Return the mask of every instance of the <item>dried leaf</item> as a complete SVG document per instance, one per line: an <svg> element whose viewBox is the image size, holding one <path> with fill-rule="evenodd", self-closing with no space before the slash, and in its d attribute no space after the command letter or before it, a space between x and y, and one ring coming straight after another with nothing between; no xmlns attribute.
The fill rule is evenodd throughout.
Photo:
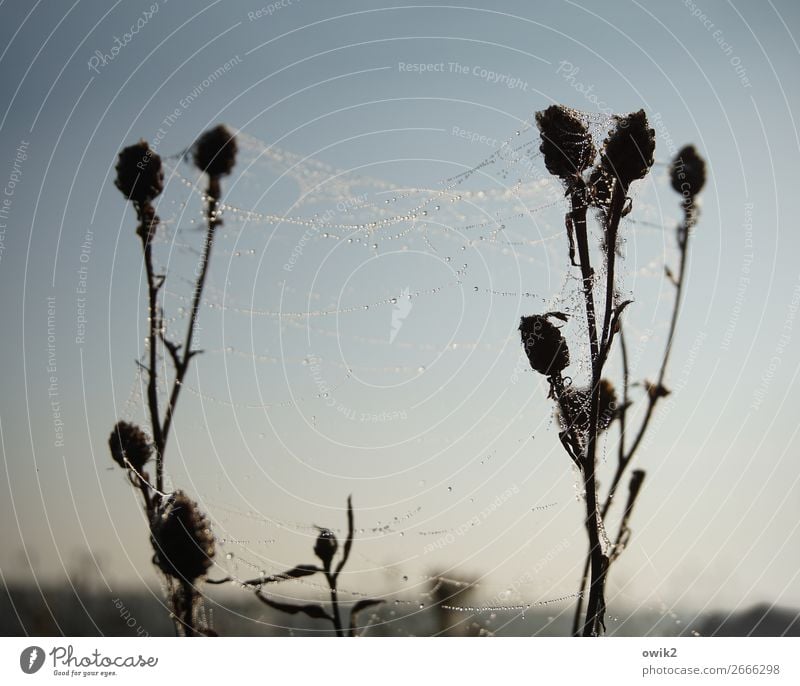
<svg viewBox="0 0 800 686"><path fill-rule="evenodd" d="M326 619L333 622L333 618L325 612L321 606L316 604L300 605L279 602L266 597L260 591L256 591L256 596L263 602L274 609L293 615L301 612L314 619Z"/></svg>
<svg viewBox="0 0 800 686"><path fill-rule="evenodd" d="M322 571L322 569L312 564L301 564L285 572L262 579L264 583L276 582L309 576Z"/></svg>
<svg viewBox="0 0 800 686"><path fill-rule="evenodd" d="M354 515L352 503L352 495L350 495L347 500L348 512L348 535L344 545L342 560L338 564L335 572L337 576L341 572L349 557L354 539Z"/></svg>
<svg viewBox="0 0 800 686"><path fill-rule="evenodd" d="M354 616L360 612L370 607L376 606L386 602L381 599L362 599L355 604L350 612Z"/></svg>

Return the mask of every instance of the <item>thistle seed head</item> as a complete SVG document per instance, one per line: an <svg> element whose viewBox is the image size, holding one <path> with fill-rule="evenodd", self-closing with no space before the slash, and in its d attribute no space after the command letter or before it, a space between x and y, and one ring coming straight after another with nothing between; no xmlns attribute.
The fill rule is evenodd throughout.
<svg viewBox="0 0 800 686"><path fill-rule="evenodd" d="M670 395L671 391L661 384L657 384L649 381L645 381L645 388L649 398L651 401L655 401L659 399Z"/></svg>
<svg viewBox="0 0 800 686"><path fill-rule="evenodd" d="M584 441L590 429L591 393L589 388L569 388L560 396L561 407L558 412L558 419L563 428L572 428ZM606 379L601 379L599 386L599 406L597 428L598 433L606 431L618 414L618 403L615 389L612 383ZM565 408L572 425L568 426L564 410Z"/></svg>
<svg viewBox="0 0 800 686"><path fill-rule="evenodd" d="M550 322L547 315L534 315L521 317L519 329L523 347L533 370L546 376L562 372L570 363L569 351L566 341L561 334L561 330Z"/></svg>
<svg viewBox="0 0 800 686"><path fill-rule="evenodd" d="M111 433L109 440L110 453L115 462L124 468L132 467L139 473L152 455L153 449L146 434L136 425L121 420L115 426Z"/></svg>
<svg viewBox="0 0 800 686"><path fill-rule="evenodd" d="M688 145L680 150L672 162L670 168L671 185L676 192L682 195L687 203L691 203L704 186L706 179L706 165L704 160L698 153L694 146Z"/></svg>
<svg viewBox="0 0 800 686"><path fill-rule="evenodd" d="M601 154L601 164L610 176L617 179L625 190L633 181L644 178L653 164L655 147L655 131L651 129L644 111L640 111L622 116L618 115L614 117L616 125L609 133L605 140Z"/></svg>
<svg viewBox="0 0 800 686"><path fill-rule="evenodd" d="M569 184L572 180L581 175L594 159L596 152L590 132L582 120L573 112L567 108L557 105L552 105L546 109L536 113L536 120L542 140L540 148L548 171Z"/></svg>
<svg viewBox="0 0 800 686"><path fill-rule="evenodd" d="M209 177L216 178L230 174L235 164L238 147L234 135L225 125L219 125L202 134L194 146L193 157L195 166L201 171L207 173Z"/></svg>
<svg viewBox="0 0 800 686"><path fill-rule="evenodd" d="M163 512L154 523L151 532L151 542L155 551L154 562L165 574L174 578L190 582L204 575L211 565L215 550L215 542L208 520L199 510L197 504L181 491L176 491L165 505Z"/></svg>
<svg viewBox="0 0 800 686"><path fill-rule="evenodd" d="M145 140L140 140L138 143L124 148L119 154L116 170L117 174L115 185L127 199L140 204L149 203L163 191L163 181L164 177L160 156L150 149Z"/></svg>

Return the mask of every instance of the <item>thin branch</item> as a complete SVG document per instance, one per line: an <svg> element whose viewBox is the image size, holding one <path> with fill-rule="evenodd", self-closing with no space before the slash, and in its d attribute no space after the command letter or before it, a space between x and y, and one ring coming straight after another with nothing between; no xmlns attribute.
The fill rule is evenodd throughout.
<svg viewBox="0 0 800 686"><path fill-rule="evenodd" d="M605 306L601 343L603 350L603 359L607 358L613 336L613 328L611 328L611 319L613 310L616 252L616 245L619 225L626 198L626 189L615 178L609 218L606 227L607 272L606 277Z"/></svg>
<svg viewBox="0 0 800 686"><path fill-rule="evenodd" d="M679 315L685 276L685 272L687 261L689 228L691 220L688 209L683 223L678 229L679 259L678 275L675 281L675 298L663 359L656 384L657 388L663 386L667 368L674 341L674 336ZM626 462L630 461L638 448L648 427L656 404L661 396L657 393L653 394L648 393L648 406L644 418L637 434L626 456Z"/></svg>
<svg viewBox="0 0 800 686"><path fill-rule="evenodd" d="M337 580L336 575L331 573L326 573L326 577L328 581L330 589L330 595L332 610L332 617L331 617L337 636L341 637L345 635L341 619L338 597Z"/></svg>
<svg viewBox="0 0 800 686"><path fill-rule="evenodd" d="M163 424L163 443L166 443L172 423L178 398L191 360L199 351L192 350L192 343L202 295L208 272L208 268L215 231L220 222L217 216L217 210L220 193L219 177L210 177L207 193L208 202L207 207L207 228L201 260L201 269L196 283L183 351L183 356L176 365L176 370Z"/></svg>
<svg viewBox="0 0 800 686"><path fill-rule="evenodd" d="M616 495L620 483L645 434L657 403L661 395L657 393L648 393L648 404L644 418L630 449L626 451L625 443L627 424L627 411L629 404L629 394L630 382L626 343L624 333L620 329L620 335L623 371L623 397L619 415L620 423L620 434L617 466L609 487L608 493L602 507L601 516L604 521ZM694 216L691 212L691 208L685 208L685 221L678 227L679 267L677 279L671 272L667 272L669 278L676 288L675 297L666 346L658 376L657 387L661 387L664 381L668 362L673 342L679 313L687 259L689 230ZM628 530L627 521L623 515L615 547L624 542L623 538ZM578 609L573 621L573 635L577 634L583 595L580 594L578 604ZM580 588L585 589L591 559L587 556ZM629 507L634 506L629 498ZM626 515L630 514L626 506ZM618 558L619 552L613 558Z"/></svg>
<svg viewBox="0 0 800 686"><path fill-rule="evenodd" d="M611 555L610 562L615 561L619 556L630 538L630 529L628 525L632 511L637 499L645 477L645 472L642 470L634 470L631 475L628 498L620 524L618 535Z"/></svg>
<svg viewBox="0 0 800 686"><path fill-rule="evenodd" d="M179 622L183 625L184 634L187 638L196 636L194 611L197 600L199 596L191 581L183 580L180 583L180 589L177 593L177 597L180 605L176 613Z"/></svg>
<svg viewBox="0 0 800 686"><path fill-rule="evenodd" d="M595 472L600 394L600 384L603 368L608 358L614 337L618 330L621 313L630 301L615 306L615 278L616 244L619 224L625 207L627 188L616 178L612 188L610 212L605 222L606 277L603 324L598 355L593 358L589 431L585 461L585 485L587 509L587 528L590 532L590 549L588 555L588 562L590 569L590 581L586 617L582 632L584 636L597 635L604 626L603 620L605 609L605 582L609 563L600 546L599 533L604 517L598 508ZM585 574L581 581L581 593L578 605L582 606L583 591L585 583ZM591 535L594 529L596 536Z"/></svg>
<svg viewBox="0 0 800 686"><path fill-rule="evenodd" d="M348 511L347 515L348 523L348 534L344 546L342 558L338 564L335 571L335 577L337 578L348 560L352 547L354 539L354 515L352 503L352 495L348 496L347 505Z"/></svg>
<svg viewBox="0 0 800 686"><path fill-rule="evenodd" d="M575 233L579 256L583 291L585 303L589 336L591 357L593 362L597 359L599 351L597 336L597 330L593 290L593 283L594 273L591 265L586 220L588 205L586 199L586 190L585 185L581 180L575 187L571 195L571 218Z"/></svg>
<svg viewBox="0 0 800 686"><path fill-rule="evenodd" d="M141 222L139 229L139 234L141 238L148 286L148 317L149 329L148 342L149 346L148 381L147 395L151 426L155 448L156 474L156 488L159 492L163 490L163 434L159 411L157 380L157 348L158 332L160 327L159 312L157 302L160 285L157 281L153 266L151 239L155 231L155 215L144 208L136 206Z"/></svg>

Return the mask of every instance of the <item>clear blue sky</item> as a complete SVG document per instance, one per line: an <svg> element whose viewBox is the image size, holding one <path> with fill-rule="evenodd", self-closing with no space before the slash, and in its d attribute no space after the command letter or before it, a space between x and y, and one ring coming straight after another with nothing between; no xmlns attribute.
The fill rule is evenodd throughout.
<svg viewBox="0 0 800 686"><path fill-rule="evenodd" d="M4 3L1 7L0 185L7 199L0 257L3 362L0 568L7 579L63 580L93 555L111 586L154 579L140 506L108 455L106 440L117 417L142 415L129 400L144 336L141 257L132 212L112 183L117 150L144 136L165 156L181 152L207 127L221 121L243 132L241 163L226 185L231 205L260 213L366 222L417 202L396 189L443 188L440 182L483 161L506 139L535 140L523 123L554 101L599 114L643 109L658 122L657 161L669 161L671 147L693 142L710 163L701 222L692 241L686 299L668 380L675 394L661 407L640 460L649 477L634 518L634 542L613 572L611 601L634 607L737 607L761 600L800 605L800 475L796 417L800 246L791 199L797 195L798 5L793 2L512 2L404 7L372 2L286 2L284 6L220 0L207 5L157 1L157 12L143 21L149 2ZM369 235L313 231L290 272L284 268L307 227L229 217L216 251L208 299L229 309L202 309L200 345L208 351L191 373L167 460L171 481L199 498L222 539L221 565L242 574L305 562L312 543L305 529L274 522L342 526L345 497L353 492L363 533L349 588L380 587L413 599L423 575L437 569L482 579L488 595L512 588L508 601L552 598L573 592L585 543L574 475L558 441L544 385L529 372L513 377L522 355L513 331L520 315L575 303L567 273L559 194L530 170L519 200L501 194L517 180L494 167L475 173L459 187L464 196L430 214L427 231L408 220ZM660 266L675 259L671 228L678 216L677 199L659 165L636 192L633 216L668 228L628 224L622 291L636 298L628 314L638 378L654 377L666 329L670 291ZM167 304L175 332L182 325L177 294L187 293L199 240L197 195L173 175L158 210L168 222L158 254L173 278ZM393 302L407 288L419 292L391 340ZM503 234L469 226L541 207L508 220ZM339 314L291 318L263 314L346 309ZM195 182L192 170L173 158L168 168ZM48 350L48 302L54 302L54 337ZM79 314L86 318L84 341L77 343ZM64 424L62 446L54 420L55 408ZM51 375L57 377L57 398L48 396Z"/></svg>

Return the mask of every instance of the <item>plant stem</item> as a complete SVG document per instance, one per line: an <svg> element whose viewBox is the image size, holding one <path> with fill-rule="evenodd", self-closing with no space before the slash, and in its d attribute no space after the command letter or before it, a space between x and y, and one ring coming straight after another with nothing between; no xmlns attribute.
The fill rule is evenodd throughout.
<svg viewBox="0 0 800 686"><path fill-rule="evenodd" d="M174 355L176 365L175 376L165 415L163 427L163 441L165 445L171 427L177 402L190 361L198 351L192 349L192 342L203 291L208 272L208 268L215 230L220 222L216 215L220 192L219 177L210 177L207 193L207 229L201 259L200 273L196 282L182 357Z"/></svg>
<svg viewBox="0 0 800 686"><path fill-rule="evenodd" d="M593 271L591 267L586 220L588 206L586 200L586 191L585 184L581 181L575 187L571 195L571 201L572 209L571 214L577 242L587 320L589 335L591 359L594 364L599 352L597 336L595 309L593 291Z"/></svg>
<svg viewBox="0 0 800 686"><path fill-rule="evenodd" d="M605 308L601 341L603 365L608 356L612 334L610 330L611 316L614 304L614 290L616 251L616 246L619 224L627 195L626 189L616 179L612 191L612 199L608 219L605 223L606 234L605 238L606 246L607 267L605 297Z"/></svg>
<svg viewBox="0 0 800 686"><path fill-rule="evenodd" d="M599 635L604 627L605 601L605 580L608 567L608 559L603 552L600 537L602 526L602 517L598 509L596 475L596 450L598 427L600 388L603 367L607 359L613 336L611 322L614 305L614 289L616 246L616 238L626 194L623 186L615 180L609 217L606 223L606 247L607 269L602 333L598 348L595 328L590 320L590 345L593 330L595 337L592 359L592 377L589 425L584 463L584 481L586 504L586 526L589 539L589 550L587 556L590 574L589 594L585 619L582 632L584 636ZM586 239L584 212L583 237L579 235L576 221L576 235L581 253L581 267L583 272L591 271L588 261L588 247ZM579 600L579 610L583 604L582 600L585 581L585 574L581 581ZM585 253L588 268L583 266ZM587 320L589 311L589 300L587 297ZM575 624L573 633L577 633Z"/></svg>
<svg viewBox="0 0 800 686"><path fill-rule="evenodd" d="M656 384L657 387L662 385L665 378L667 366L672 349L682 296L688 249L688 217L683 226L679 228L679 245L680 251L678 276L675 282L675 298L664 355ZM659 399L658 394L648 394L648 406L641 426L626 456L626 462L630 461L640 444L651 419L655 406Z"/></svg>
<svg viewBox="0 0 800 686"><path fill-rule="evenodd" d="M181 580L180 595L181 611L179 619L183 626L184 635L187 637L192 637L196 636L194 625L194 612L196 592L192 583L186 580Z"/></svg>
<svg viewBox="0 0 800 686"><path fill-rule="evenodd" d="M337 587L337 579L335 574L328 573L327 575L330 588L330 594L332 609L332 614L333 622L337 638L338 637L343 637L346 635L343 629L339 605Z"/></svg>
<svg viewBox="0 0 800 686"><path fill-rule="evenodd" d="M616 495L620 483L646 432L659 396L655 394L648 394L648 404L642 424L629 450L625 448L627 410L629 401L629 370L626 343L624 333L620 330L620 336L623 372L623 397L620 412L620 434L617 466L601 511L601 519L605 520ZM675 281L676 292L665 350L658 376L657 386L661 386L665 378L667 366L672 348L680 307L687 259L689 230L692 223L691 208L685 208L684 222L678 228L679 266L678 275ZM573 620L572 635L578 635L580 619L583 605L583 591L586 586L592 556L588 553L580 585L581 590Z"/></svg>
<svg viewBox="0 0 800 686"><path fill-rule="evenodd" d="M602 618L604 603L602 583L602 570L604 566L604 558L600 544L600 525L597 515L595 468L595 445L599 399L599 374L600 350L597 337L597 327L593 291L593 271L591 267L586 221L587 207L585 186L582 181L574 187L571 196L572 209L571 216L574 226L581 270L592 366L592 386L590 419L586 450L582 462L586 500L586 513L585 522L589 542L591 565L591 587L584 630L585 635L598 632L598 624L602 623Z"/></svg>
<svg viewBox="0 0 800 686"><path fill-rule="evenodd" d="M157 336L159 325L159 316L157 303L159 286L156 282L156 278L153 265L151 239L154 233L154 215L145 208L140 208L139 213L141 223L139 230L142 243L148 288L149 352L147 398L155 450L156 472L156 487L158 491L163 491L163 438L158 405L157 370Z"/></svg>

